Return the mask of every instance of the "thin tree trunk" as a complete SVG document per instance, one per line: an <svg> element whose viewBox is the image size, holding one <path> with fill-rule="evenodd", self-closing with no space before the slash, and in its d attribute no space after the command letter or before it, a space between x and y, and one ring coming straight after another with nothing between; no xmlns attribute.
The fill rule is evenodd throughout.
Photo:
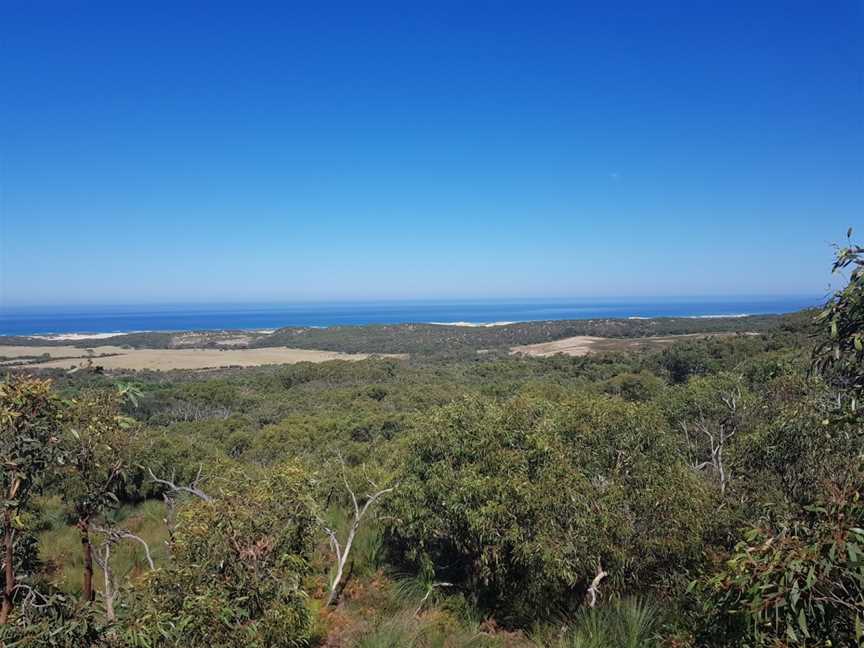
<svg viewBox="0 0 864 648"><path fill-rule="evenodd" d="M104 576L104 599L106 611L106 618L111 623L116 622L116 616L114 606L114 601L116 594L113 585L113 574L110 565L111 554L110 553L110 544L105 545L104 565L102 565Z"/></svg>
<svg viewBox="0 0 864 648"><path fill-rule="evenodd" d="M348 560L349 555L359 523L359 518L352 525L345 546L337 560L337 570L335 575L331 584L331 590L326 605L329 607L336 605L340 596L344 586L339 587L342 583L344 568Z"/></svg>
<svg viewBox="0 0 864 648"><path fill-rule="evenodd" d="M83 600L87 602L92 602L95 598L95 593L93 587L93 566L92 547L89 535L89 520L86 518L81 518L78 523L78 527L80 532L84 563L83 588Z"/></svg>
<svg viewBox="0 0 864 648"><path fill-rule="evenodd" d="M0 625L5 625L12 610L12 600L15 584L13 560L13 530L10 510L7 508L4 512L4 542L5 546L4 561L5 582L3 594L2 609L0 609Z"/></svg>

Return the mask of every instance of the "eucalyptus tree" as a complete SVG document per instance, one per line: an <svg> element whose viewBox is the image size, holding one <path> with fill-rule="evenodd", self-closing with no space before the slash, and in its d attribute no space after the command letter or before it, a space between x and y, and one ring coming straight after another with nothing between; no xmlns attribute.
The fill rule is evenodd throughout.
<svg viewBox="0 0 864 648"><path fill-rule="evenodd" d="M63 487L63 496L74 508L77 519L76 525L79 531L83 555L83 575L82 598L88 602L95 599L95 591L93 585L93 550L90 534L91 526L97 516L117 503L116 491L121 486L125 468L128 463L125 453L131 425L133 421L121 413L122 391L101 390L86 394L70 403L70 421L69 434L65 437L67 465Z"/></svg>

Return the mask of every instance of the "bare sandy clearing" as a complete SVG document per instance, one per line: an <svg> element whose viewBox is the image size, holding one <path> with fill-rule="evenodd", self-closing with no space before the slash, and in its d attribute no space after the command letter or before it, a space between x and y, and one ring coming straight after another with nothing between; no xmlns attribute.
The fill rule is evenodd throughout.
<svg viewBox="0 0 864 648"><path fill-rule="evenodd" d="M178 348L201 347L214 344L218 346L231 347L243 347L247 346L254 340L269 335L269 333L257 332L240 333L224 332L214 332L199 333L191 332L186 332L175 335L171 341L171 346Z"/></svg>
<svg viewBox="0 0 864 648"><path fill-rule="evenodd" d="M138 369L160 370L183 369L204 369L231 366L257 366L269 364L284 364L302 362L323 362L331 360L361 360L371 356L367 354L353 354L316 350L294 349L282 347L251 349L128 349L106 346L93 348L93 364L108 369ZM13 357L37 356L47 353L51 355L51 360L30 364L23 360L20 365L13 362L3 363L3 368L21 368L27 366L34 368L73 368L86 363L88 354L82 349L71 347L0 347L0 356ZM97 357L105 353L117 354L104 357Z"/></svg>
<svg viewBox="0 0 864 648"><path fill-rule="evenodd" d="M739 333L688 334L635 338L609 338L586 336L577 336L549 342L527 345L515 346L510 349L510 354L522 354L535 357L549 357L560 353L569 356L583 356L590 353L650 349L659 349L681 340L714 337L723 337L739 335ZM758 333L745 332L740 335L758 335Z"/></svg>
<svg viewBox="0 0 864 648"><path fill-rule="evenodd" d="M588 336L576 336L550 342L527 345L516 346L511 348L511 354L522 354L539 357L547 357L561 353L561 354L573 356L580 356L587 355L595 344L606 339L604 338Z"/></svg>

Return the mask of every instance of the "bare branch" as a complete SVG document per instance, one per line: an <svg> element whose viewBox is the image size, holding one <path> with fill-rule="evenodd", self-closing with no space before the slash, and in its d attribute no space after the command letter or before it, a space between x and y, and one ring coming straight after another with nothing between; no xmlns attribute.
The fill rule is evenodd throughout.
<svg viewBox="0 0 864 648"><path fill-rule="evenodd" d="M367 496L361 508L357 497L348 480L344 460L339 456L343 483L351 499L353 510L353 518L343 546L339 541L336 532L327 526L319 516L318 520L320 525L329 538L331 547L336 552L336 572L330 584L330 591L327 602L327 606L334 606L338 601L345 567L356 535L366 514L375 502L383 496L395 490L397 485L381 490ZM375 484L370 480L367 475L367 481L371 484Z"/></svg>
<svg viewBox="0 0 864 648"><path fill-rule="evenodd" d="M602 568L602 564L598 559L597 571L595 576L587 591L586 598L588 598L588 604L591 608L595 607L599 593L599 588L601 581L609 574Z"/></svg>
<svg viewBox="0 0 864 648"><path fill-rule="evenodd" d="M179 485L173 482L173 473L171 480L162 479L157 477L149 467L147 470L152 480L167 487L170 492L178 493L183 492L191 494L206 502L212 502L213 498L196 486L200 479L202 470L199 466L199 470L195 480L189 486Z"/></svg>
<svg viewBox="0 0 864 648"><path fill-rule="evenodd" d="M94 526L90 528L95 532L100 533L106 536L104 544L109 545L113 545L118 543L123 540L131 540L139 543L143 548L146 560L151 570L155 570L155 566L148 543L142 538L126 529L120 528Z"/></svg>
<svg viewBox="0 0 864 648"><path fill-rule="evenodd" d="M436 583L432 583L423 597L414 613L415 617L419 616L426 602L433 592L436 587L448 587L452 586L452 583L446 582L438 582Z"/></svg>

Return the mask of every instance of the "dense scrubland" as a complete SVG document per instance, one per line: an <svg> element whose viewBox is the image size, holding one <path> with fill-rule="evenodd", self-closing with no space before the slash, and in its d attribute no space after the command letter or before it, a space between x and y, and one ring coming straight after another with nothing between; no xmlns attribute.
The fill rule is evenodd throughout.
<svg viewBox="0 0 864 648"><path fill-rule="evenodd" d="M530 358L475 351L585 334L635 336L729 330L729 320L548 322L489 329L425 326L279 331L277 344L344 351L411 353L410 359L383 359L202 372L114 373L39 371L7 377L0 387L0 410L5 582L0 637L7 646L316 646L399 647L840 646L860 644L864 631L864 518L860 399L864 383L864 285L860 247L839 248L837 270L852 270L850 281L820 312L732 321L742 335L683 340L665 348L575 357Z"/></svg>

